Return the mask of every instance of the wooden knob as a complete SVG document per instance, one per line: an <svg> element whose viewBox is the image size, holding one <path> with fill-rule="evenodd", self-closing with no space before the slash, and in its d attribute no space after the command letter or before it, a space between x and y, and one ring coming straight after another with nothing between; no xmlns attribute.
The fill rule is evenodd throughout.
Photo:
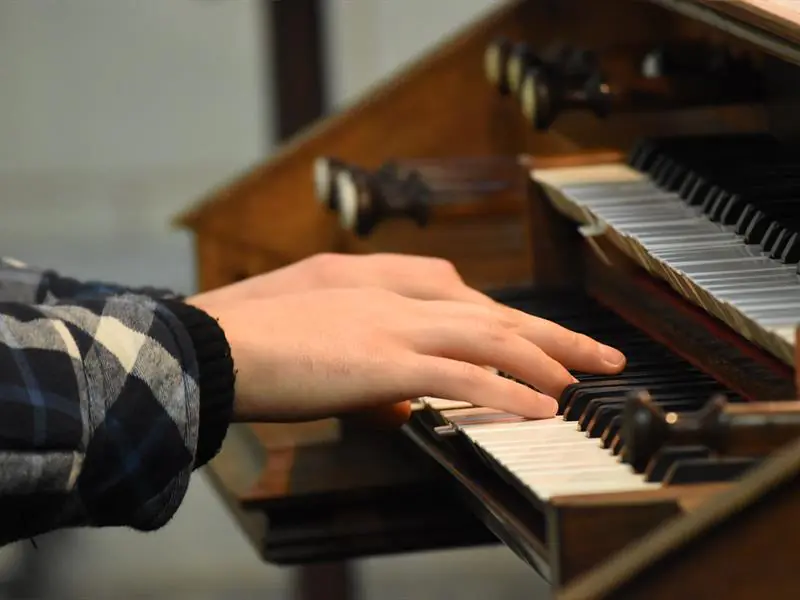
<svg viewBox="0 0 800 600"><path fill-rule="evenodd" d="M508 59L506 65L506 78L510 92L515 95L519 94L525 73L530 69L542 66L543 62L531 49L526 43L517 43L511 47Z"/></svg>
<svg viewBox="0 0 800 600"><path fill-rule="evenodd" d="M524 76L519 93L519 97L522 113L528 122L537 130L546 130L555 118L551 106L551 90L548 84L548 79L541 69L529 69Z"/></svg>
<svg viewBox="0 0 800 600"><path fill-rule="evenodd" d="M508 78L508 62L512 52L513 43L506 38L497 38L488 45L484 53L484 70L487 80L503 95L508 95L510 90Z"/></svg>
<svg viewBox="0 0 800 600"><path fill-rule="evenodd" d="M319 203L329 210L334 211L338 210L339 206L339 202L336 183L335 183L338 173L347 169L346 163L337 159L328 157L319 157L314 161L313 168L313 175L316 198Z"/></svg>
<svg viewBox="0 0 800 600"><path fill-rule="evenodd" d="M547 130L563 110L589 110L599 117L606 116L610 109L611 91L599 70L589 74L571 75L553 68L537 67L526 70L519 92L522 112L530 124L537 130Z"/></svg>
<svg viewBox="0 0 800 600"><path fill-rule="evenodd" d="M370 200L362 197L368 194L365 178L354 172L342 171L336 174L335 182L338 205L339 221L341 226L348 231L357 231L359 224L359 218L360 206L365 202Z"/></svg>
<svg viewBox="0 0 800 600"><path fill-rule="evenodd" d="M427 223L430 194L420 176L413 172L401 179L391 168L382 168L375 175L351 170L339 172L336 179L337 195L339 202L339 214L341 227L361 237L366 237L384 220L407 217L422 227Z"/></svg>

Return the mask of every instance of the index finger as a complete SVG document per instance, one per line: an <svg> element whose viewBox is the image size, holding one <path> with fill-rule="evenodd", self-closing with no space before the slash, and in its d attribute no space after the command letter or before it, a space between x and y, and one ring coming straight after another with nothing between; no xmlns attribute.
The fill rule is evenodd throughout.
<svg viewBox="0 0 800 600"><path fill-rule="evenodd" d="M624 368L626 360L624 355L618 350L602 343L586 335L576 332L551 321L506 307L505 308L516 313L514 317L519 323L519 335L532 342L547 354L566 368L590 373L607 374L617 373Z"/></svg>

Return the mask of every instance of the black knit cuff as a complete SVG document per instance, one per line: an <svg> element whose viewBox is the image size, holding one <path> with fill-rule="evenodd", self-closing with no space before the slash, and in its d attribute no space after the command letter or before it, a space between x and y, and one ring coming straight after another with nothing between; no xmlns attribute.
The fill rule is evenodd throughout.
<svg viewBox="0 0 800 600"><path fill-rule="evenodd" d="M227 433L233 412L235 373L230 347L223 331L217 321L201 310L185 303L173 300L161 300L162 304L176 316L186 328L194 346L199 369L200 407L198 442L195 460L195 468L202 467L217 454Z"/></svg>

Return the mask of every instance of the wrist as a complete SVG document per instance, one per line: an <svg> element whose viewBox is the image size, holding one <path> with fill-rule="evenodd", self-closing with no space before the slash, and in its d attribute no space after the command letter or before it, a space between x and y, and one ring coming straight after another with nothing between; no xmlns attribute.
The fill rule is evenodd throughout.
<svg viewBox="0 0 800 600"><path fill-rule="evenodd" d="M195 468L202 467L217 454L226 435L233 416L233 409L235 382L235 371L230 346L223 330L217 320L196 304L191 297L184 302L173 300L161 301L182 323L192 341L198 368L199 404L199 426L197 447L195 457Z"/></svg>

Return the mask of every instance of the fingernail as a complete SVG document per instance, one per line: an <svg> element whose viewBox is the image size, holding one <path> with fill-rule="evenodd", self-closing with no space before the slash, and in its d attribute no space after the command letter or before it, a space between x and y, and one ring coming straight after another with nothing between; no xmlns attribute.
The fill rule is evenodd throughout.
<svg viewBox="0 0 800 600"><path fill-rule="evenodd" d="M550 418L556 415L559 407L558 402L555 398L546 395L542 395L542 399L543 403L547 408L545 412L544 418Z"/></svg>
<svg viewBox="0 0 800 600"><path fill-rule="evenodd" d="M611 347L603 345L600 345L600 355L603 361L610 366L616 368L622 366L625 361L625 356L617 350Z"/></svg>

